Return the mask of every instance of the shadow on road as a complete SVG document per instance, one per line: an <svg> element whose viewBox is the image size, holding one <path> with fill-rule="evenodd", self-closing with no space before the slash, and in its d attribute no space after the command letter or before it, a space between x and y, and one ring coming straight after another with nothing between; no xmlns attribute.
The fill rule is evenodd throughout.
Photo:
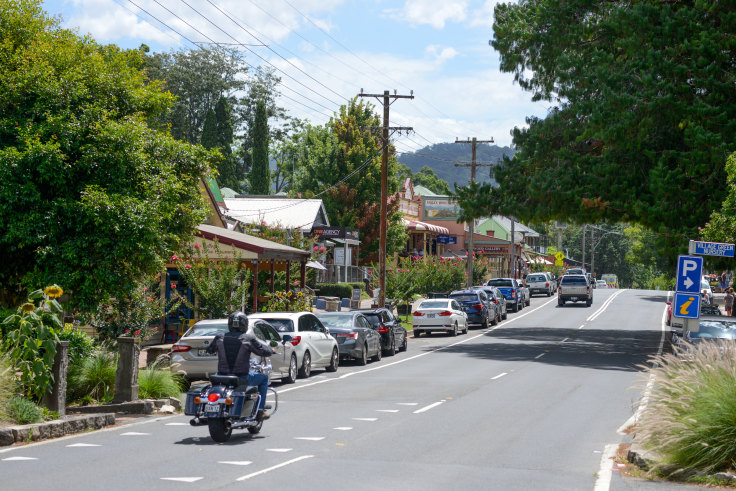
<svg viewBox="0 0 736 491"><path fill-rule="evenodd" d="M661 331L584 330L545 327L501 329L488 332L483 338L486 342L473 344L467 343L443 348L437 353L452 353L461 354L480 359L512 361L530 361L561 366L571 366L602 370L641 371L637 366L646 363L649 357L657 352L661 336ZM544 356L537 358L542 352Z"/></svg>
<svg viewBox="0 0 736 491"><path fill-rule="evenodd" d="M265 438L262 436L256 435L252 435L245 430L234 430L230 438L227 442L221 443L215 442L209 435L198 437L190 437L174 442L174 444L181 445L196 445L200 446L213 445L241 445L255 440ZM203 427L206 431L206 426Z"/></svg>

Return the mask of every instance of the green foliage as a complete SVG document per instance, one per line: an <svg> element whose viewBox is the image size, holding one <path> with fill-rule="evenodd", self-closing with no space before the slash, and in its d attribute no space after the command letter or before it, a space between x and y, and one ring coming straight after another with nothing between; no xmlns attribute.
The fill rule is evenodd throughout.
<svg viewBox="0 0 736 491"><path fill-rule="evenodd" d="M400 300L407 304L417 294L425 296L433 292L441 292L445 293L464 287L466 278L466 263L461 260L448 260L433 257L419 258L395 268L387 267L386 276L385 298ZM379 277L378 268L373 267L370 271L373 287L378 289Z"/></svg>
<svg viewBox="0 0 736 491"><path fill-rule="evenodd" d="M15 373L12 367L9 356L3 352L0 351L0 419L9 419L7 415L6 405L16 392L16 380Z"/></svg>
<svg viewBox="0 0 736 491"><path fill-rule="evenodd" d="M673 258L697 232L726 196L724 162L736 146L736 92L732 90L732 76L736 53L736 40L731 34L736 28L736 11L722 2L610 2L535 0L497 4L495 10L493 46L501 55L501 71L512 73L521 87L533 93L533 99L555 103L544 119L528 118L528 128L515 128L512 139L520 151L494 170L499 186L477 185L464 208L515 215L522 220L561 219L577 223L595 223L601 221L638 223L660 234L658 249Z"/></svg>
<svg viewBox="0 0 736 491"><path fill-rule="evenodd" d="M117 354L104 348L96 351L91 355L70 364L67 376L67 402L88 401L95 401L108 402L112 400L114 393L117 364Z"/></svg>
<svg viewBox="0 0 736 491"><path fill-rule="evenodd" d="M31 293L27 301L17 309L17 313L6 318L3 322L7 334L3 341L3 347L7 352L14 370L20 372L20 382L23 394L39 402L51 388L53 381L52 371L58 340L57 331L63 328L60 318L62 308L56 299L62 295L63 291L55 285L42 290L37 290Z"/></svg>
<svg viewBox="0 0 736 491"><path fill-rule="evenodd" d="M438 195L450 195L451 193L448 183L435 174L434 170L430 167L425 165L418 172L414 173L411 177L414 185L421 185Z"/></svg>
<svg viewBox="0 0 736 491"><path fill-rule="evenodd" d="M268 295L268 302L263 310L266 312L282 312L289 311L293 312L312 311L312 297L302 292L286 291L275 291L274 293Z"/></svg>
<svg viewBox="0 0 736 491"><path fill-rule="evenodd" d="M69 341L68 352L70 364L74 364L89 356L94 352L96 344L94 339L78 328L78 324L71 324L67 323L64 327L58 334L59 341Z"/></svg>
<svg viewBox="0 0 736 491"><path fill-rule="evenodd" d="M684 470L720 471L729 469L736 459L736 347L733 342L720 343L715 341L702 343L686 352L678 350L677 354L667 354L653 358L655 368L644 367L648 374L653 373L656 378L648 403L637 426L637 436L646 448L653 449L663 458L663 462Z"/></svg>
<svg viewBox="0 0 736 491"><path fill-rule="evenodd" d="M197 302L193 303L182 297L178 299L189 308L195 311L200 318L224 318L234 311L239 310L244 297L246 297L249 291L251 272L240 268L240 258L236 257L232 259L215 259L223 256L216 241L212 248L205 241L202 246L196 243L193 247L195 252L193 256L187 260L175 256L171 259L176 263L178 271L196 295Z"/></svg>
<svg viewBox="0 0 736 491"><path fill-rule="evenodd" d="M388 268L385 277L385 298L392 300L396 303L408 304L413 300L414 296L419 290L421 283L418 269L413 268L409 269L393 268Z"/></svg>
<svg viewBox="0 0 736 491"><path fill-rule="evenodd" d="M138 375L139 398L144 399L157 399L169 397L178 398L182 393L180 380L181 376L159 368L155 365L140 371Z"/></svg>
<svg viewBox="0 0 736 491"><path fill-rule="evenodd" d="M250 176L250 194L261 195L269 195L271 189L268 151L269 141L268 118L264 101L259 101L256 108L253 131L252 166Z"/></svg>
<svg viewBox="0 0 736 491"><path fill-rule="evenodd" d="M9 420L21 425L33 423L38 423L44 420L44 411L32 401L23 397L13 397L5 403L5 413L9 419Z"/></svg>
<svg viewBox="0 0 736 491"><path fill-rule="evenodd" d="M352 284L346 283L316 283L315 288L318 292L319 296L323 297L326 296L342 298L351 298L352 294Z"/></svg>
<svg viewBox="0 0 736 491"><path fill-rule="evenodd" d="M215 157L205 149L174 140L167 132L152 129L147 123L166 111L174 97L162 91L160 83L148 83L140 70L143 55L139 50L123 51L113 45L105 47L60 26L60 19L46 16L39 0L0 0L0 84L4 89L0 112L0 219L0 257L4 258L0 281L4 289L58 282L72 292L71 303L92 311L99 301L132 290L138 277L157 271L207 214L198 186Z"/></svg>

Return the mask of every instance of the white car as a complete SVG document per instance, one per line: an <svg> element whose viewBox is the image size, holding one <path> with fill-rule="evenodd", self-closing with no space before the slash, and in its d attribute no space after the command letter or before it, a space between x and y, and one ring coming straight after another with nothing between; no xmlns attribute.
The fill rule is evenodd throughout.
<svg viewBox="0 0 736 491"><path fill-rule="evenodd" d="M249 314L249 319L263 319L277 330L280 336L288 335L292 338L290 342L295 348L299 370L299 377L306 378L310 376L312 369L317 368L322 368L332 372L337 371L339 363L339 350L337 342L315 315L310 312L278 312Z"/></svg>
<svg viewBox="0 0 736 491"><path fill-rule="evenodd" d="M596 281L596 288L608 288L608 285L606 281L601 279L597 280Z"/></svg>
<svg viewBox="0 0 736 491"><path fill-rule="evenodd" d="M417 337L422 333L430 333L434 331L441 331L446 332L450 335L455 336L461 331L466 334L468 330L468 322L467 315L462 309L458 302L452 299L429 299L421 302L413 314L413 336Z"/></svg>

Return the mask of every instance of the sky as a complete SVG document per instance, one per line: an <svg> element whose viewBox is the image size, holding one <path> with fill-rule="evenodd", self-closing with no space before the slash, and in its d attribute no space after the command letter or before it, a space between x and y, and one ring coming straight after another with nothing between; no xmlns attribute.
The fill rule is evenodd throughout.
<svg viewBox="0 0 736 491"><path fill-rule="evenodd" d="M398 152L414 151L431 144L469 139L492 140L499 146L511 145L511 129L525 126L526 116L546 116L549 103L531 101L531 94L520 89L511 75L499 71L499 55L491 46L494 0L363 0L47 0L42 4L49 15L61 15L64 25L103 44L115 44L123 48L135 48L145 42L153 52L194 49L197 43L226 44L244 51L248 64L275 68L282 80L280 104L293 116L323 125L348 100L360 93L381 94L386 90L402 95L414 94L414 99L396 99L390 109L390 126L413 127L414 133L394 136Z"/></svg>

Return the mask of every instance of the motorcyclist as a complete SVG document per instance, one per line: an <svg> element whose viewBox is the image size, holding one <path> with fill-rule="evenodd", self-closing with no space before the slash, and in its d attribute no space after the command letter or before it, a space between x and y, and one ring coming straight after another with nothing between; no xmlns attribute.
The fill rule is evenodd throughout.
<svg viewBox="0 0 736 491"><path fill-rule="evenodd" d="M228 332L221 332L216 335L213 341L207 348L208 353L218 353L218 375L237 375L243 383L252 386L257 386L261 397L257 417L258 421L262 421L269 418L270 414L264 410L269 380L266 374L254 372L250 374L250 359L251 353L261 356L270 356L275 353L271 348L260 343L253 334L247 333L248 327L248 319L245 313L237 311L228 316Z"/></svg>

